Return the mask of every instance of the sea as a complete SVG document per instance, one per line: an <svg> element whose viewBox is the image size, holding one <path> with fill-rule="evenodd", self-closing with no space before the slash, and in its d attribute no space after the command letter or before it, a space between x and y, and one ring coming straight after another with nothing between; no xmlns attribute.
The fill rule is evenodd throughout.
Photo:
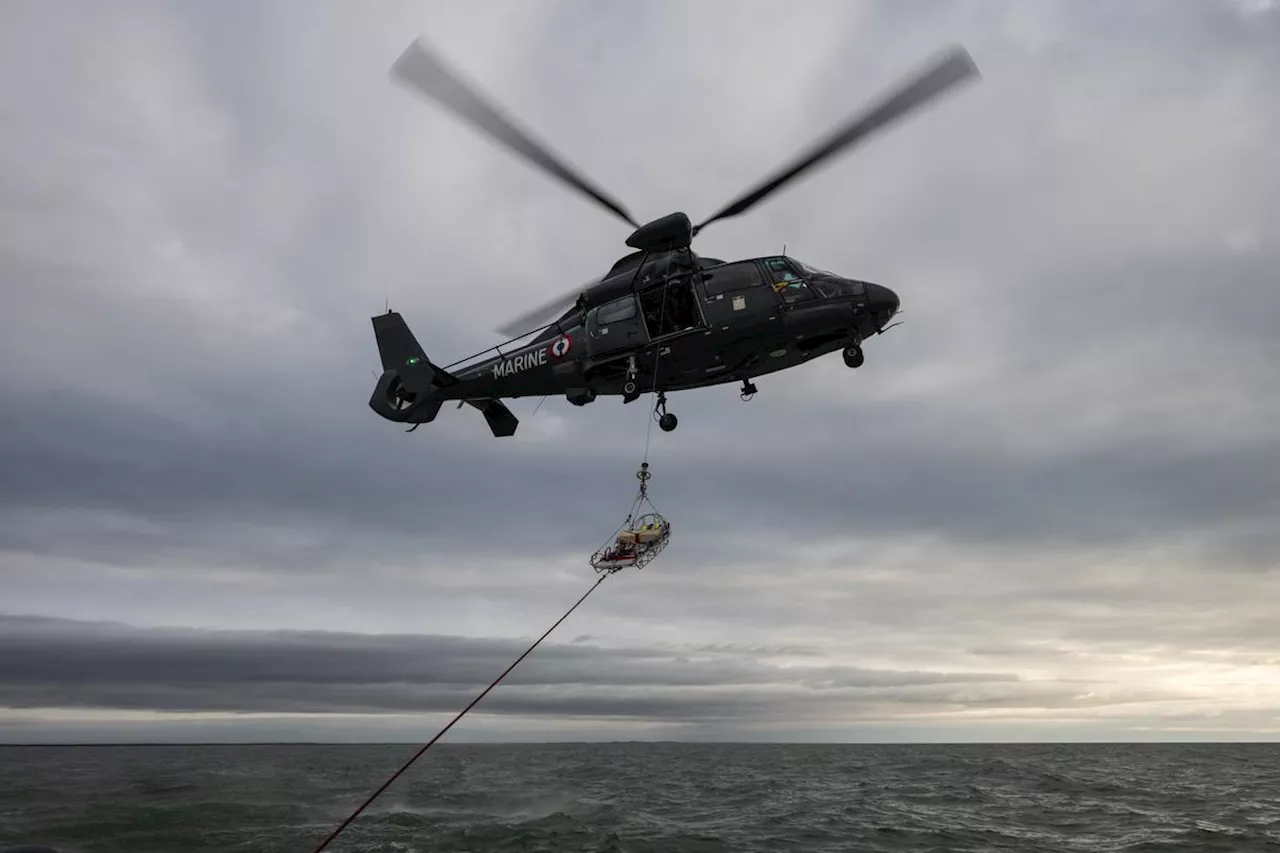
<svg viewBox="0 0 1280 853"><path fill-rule="evenodd" d="M621 743L526 745L440 744L432 748L326 848L334 853L393 851L401 853L580 851L587 853L730 853L797 851L1126 851L1130 853L1169 851L1280 851L1280 744L860 745ZM21 843L45 843L64 853L310 853L419 748L413 745L0 746L0 848Z"/></svg>

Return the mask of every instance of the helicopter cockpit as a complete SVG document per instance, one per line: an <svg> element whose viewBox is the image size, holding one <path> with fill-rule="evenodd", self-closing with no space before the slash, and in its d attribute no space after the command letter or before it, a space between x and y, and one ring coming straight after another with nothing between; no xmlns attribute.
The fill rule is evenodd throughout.
<svg viewBox="0 0 1280 853"><path fill-rule="evenodd" d="M771 275L774 289L787 305L816 297L829 298L841 296L865 296L867 292L864 282L849 279L787 256L779 256L764 259L765 265Z"/></svg>
<svg viewBox="0 0 1280 853"><path fill-rule="evenodd" d="M786 257L773 257L764 260L764 264L769 274L772 288L785 304L793 304L807 300L815 299L815 295L806 282L798 273L798 268Z"/></svg>

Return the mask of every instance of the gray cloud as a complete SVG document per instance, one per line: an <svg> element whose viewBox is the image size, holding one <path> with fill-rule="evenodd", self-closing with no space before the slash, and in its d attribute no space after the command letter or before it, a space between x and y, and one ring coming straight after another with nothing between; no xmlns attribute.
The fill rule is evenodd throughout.
<svg viewBox="0 0 1280 853"><path fill-rule="evenodd" d="M374 22L327 4L224 8L132 3L60 16L34 3L0 10L0 267L7 321L0 342L0 571L10 612L153 625L334 630L324 635L163 633L172 657L143 629L58 627L42 643L93 635L105 678L88 687L74 665L38 685L12 668L0 675L0 703L101 703L114 708L449 709L467 692L441 681L495 668L515 645L464 638L537 632L591 579L585 556L622 521L646 439L646 404L515 401L524 424L514 440L494 441L474 411L453 411L408 437L366 409L376 358L368 319L389 298L440 362L487 345L495 322L623 255L624 229L386 80L387 65L424 28L448 57L642 216L708 212L949 41L966 44L985 80L745 216L700 235L701 249L724 258L776 251L891 285L903 295L907 324L869 345L867 366L851 373L834 358L758 381L762 394L743 405L732 387L671 396L680 430L649 435L655 501L677 524L672 546L650 570L612 582L576 620L588 639L548 654L492 706L508 713L752 717L761 727L821 694L820 711L889 719L919 705L982 707L981 695L946 684L869 685L872 673L1001 671L1014 681L977 682L997 704L1084 707L1072 684L1129 683L1145 714L1184 696L1219 697L1243 721L1273 641L1267 609L1277 544L1277 359L1280 172L1273 163L1280 15L1231 2L1119 6L1076 2L814 4L781 15L768 3L610 5L587 17L574 5L458 11L445 4L393 4ZM267 668L238 698L181 678L187 655L206 655L240 685L255 654L263 667L341 661L333 681L291 691ZM808 688L756 651L679 665L674 643L800 647L842 687Z"/></svg>
<svg viewBox="0 0 1280 853"><path fill-rule="evenodd" d="M30 617L1 617L0 702L10 707L114 708L140 710L324 713L442 712L460 708L523 650L523 642L434 636L361 635L331 632L200 631L187 629L140 629L127 626ZM1093 704L1075 684L1027 684L1011 673L905 671L824 665L796 667L762 662L763 657L788 650L732 647L614 648L573 644L549 644L509 676L485 706L485 713L652 719L659 722L686 722L818 718L833 714L882 714L894 708L1035 707L1046 701Z"/></svg>

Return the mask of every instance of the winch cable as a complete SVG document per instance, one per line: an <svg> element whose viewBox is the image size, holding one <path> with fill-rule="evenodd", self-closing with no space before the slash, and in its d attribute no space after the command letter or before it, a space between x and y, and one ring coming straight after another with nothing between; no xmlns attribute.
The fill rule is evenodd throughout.
<svg viewBox="0 0 1280 853"><path fill-rule="evenodd" d="M659 368L662 347L660 343L655 350L653 374L653 380L651 388L651 398L656 400L656 396L658 392ZM646 436L643 463L647 467L649 453L652 424L657 420L657 406L655 401L654 408L651 412L648 425L646 429ZM669 287L669 282L664 281L663 288L663 296L659 312L659 326L658 331L662 332L662 323L665 317L665 308Z"/></svg>
<svg viewBox="0 0 1280 853"><path fill-rule="evenodd" d="M347 818L315 849L314 853L320 853L380 795L487 694L500 682L577 608L609 575L605 574L599 577L579 600L573 605L540 637L501 674L434 737L427 743L369 797Z"/></svg>

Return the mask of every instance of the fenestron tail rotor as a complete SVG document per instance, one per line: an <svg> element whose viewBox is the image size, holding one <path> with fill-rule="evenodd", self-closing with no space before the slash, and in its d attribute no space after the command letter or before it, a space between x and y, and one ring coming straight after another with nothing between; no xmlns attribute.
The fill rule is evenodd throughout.
<svg viewBox="0 0 1280 853"><path fill-rule="evenodd" d="M713 222L741 214L818 164L832 157L967 79L978 76L978 71L969 54L963 48L955 47L873 107L854 116L823 141L807 151L785 168L729 204L693 229L694 235Z"/></svg>
<svg viewBox="0 0 1280 853"><path fill-rule="evenodd" d="M545 171L593 200L634 227L640 227L623 206L565 164L543 145L534 141L528 132L518 127L444 65L421 38L408 47L392 66L391 73L393 78L449 109L476 128Z"/></svg>

